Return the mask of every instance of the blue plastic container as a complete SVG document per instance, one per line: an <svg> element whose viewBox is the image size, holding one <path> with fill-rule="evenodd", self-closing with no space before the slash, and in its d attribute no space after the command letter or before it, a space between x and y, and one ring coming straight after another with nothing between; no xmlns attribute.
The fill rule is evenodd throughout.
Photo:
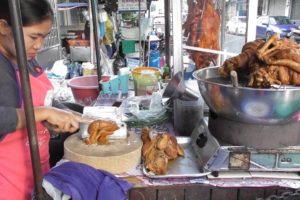
<svg viewBox="0 0 300 200"><path fill-rule="evenodd" d="M150 53L149 66L151 67L160 68L160 52L157 50L152 50Z"/></svg>

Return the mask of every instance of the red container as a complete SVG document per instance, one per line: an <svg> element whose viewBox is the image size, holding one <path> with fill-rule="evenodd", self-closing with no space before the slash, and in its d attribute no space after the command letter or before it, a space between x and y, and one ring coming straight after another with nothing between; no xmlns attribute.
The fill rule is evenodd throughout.
<svg viewBox="0 0 300 200"><path fill-rule="evenodd" d="M68 81L68 85L71 89L75 100L76 102L82 104L86 106L89 106L93 104L97 98L99 93L99 89L98 76L96 75L88 75L90 76L85 76L77 77L73 78Z"/></svg>

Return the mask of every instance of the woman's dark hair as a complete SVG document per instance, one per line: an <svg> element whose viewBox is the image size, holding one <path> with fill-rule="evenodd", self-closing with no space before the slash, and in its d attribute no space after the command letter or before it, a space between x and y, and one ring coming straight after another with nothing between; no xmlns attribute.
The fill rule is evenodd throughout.
<svg viewBox="0 0 300 200"><path fill-rule="evenodd" d="M48 0L20 0L21 15L22 19L23 26L28 26L39 23L47 19L53 19L53 11L50 4L49 4ZM0 0L0 19L5 19L10 26L11 24L9 9L9 1L11 0Z"/></svg>

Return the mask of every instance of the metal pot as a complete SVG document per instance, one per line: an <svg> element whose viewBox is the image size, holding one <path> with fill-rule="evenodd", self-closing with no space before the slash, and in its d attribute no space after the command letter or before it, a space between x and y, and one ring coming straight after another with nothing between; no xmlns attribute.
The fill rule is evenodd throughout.
<svg viewBox="0 0 300 200"><path fill-rule="evenodd" d="M210 68L199 69L193 73L193 77L197 80L199 89L202 96L209 108L219 117L223 117L234 121L252 124L265 125L285 124L299 122L300 114L300 87L276 88L260 89L244 87L243 86L233 87L230 80L220 77L218 70L219 67L208 67ZM241 80L239 84L243 84L245 80Z"/></svg>

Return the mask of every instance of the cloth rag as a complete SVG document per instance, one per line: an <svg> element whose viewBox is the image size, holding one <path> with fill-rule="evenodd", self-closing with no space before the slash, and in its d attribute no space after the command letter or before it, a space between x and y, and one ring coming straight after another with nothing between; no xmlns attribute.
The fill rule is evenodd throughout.
<svg viewBox="0 0 300 200"><path fill-rule="evenodd" d="M44 176L44 181L48 184L42 184L48 186L45 191L49 190L49 182L57 190L61 191L61 199L63 199L67 196L70 196L74 200L108 200L112 199L117 200L121 200L126 199L128 191L133 185L126 181L121 179L106 171L102 170L98 170L88 165L80 163L69 161L62 164L53 168ZM57 194L56 195L56 199L58 199ZM52 195L48 193L50 196Z"/></svg>

